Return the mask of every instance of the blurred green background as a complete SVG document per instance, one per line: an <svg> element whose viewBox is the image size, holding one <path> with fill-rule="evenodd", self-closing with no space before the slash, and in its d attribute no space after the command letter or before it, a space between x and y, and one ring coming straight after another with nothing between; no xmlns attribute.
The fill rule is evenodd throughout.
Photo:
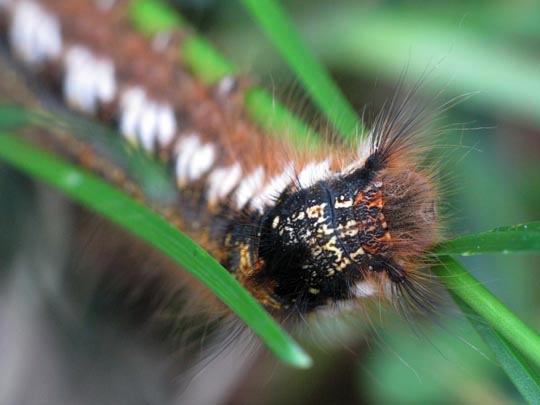
<svg viewBox="0 0 540 405"><path fill-rule="evenodd" d="M440 101L466 95L466 99L443 114L434 129L445 127L439 150L445 181L449 236L540 219L540 6L534 1L395 1L296 0L283 2L309 46L319 57L356 108L370 117L390 98L402 73L410 85L426 77L419 94L428 98L441 92ZM522 403L521 398L463 315L449 301L436 321L419 321L414 327L390 313L370 312L371 325L362 314L342 318L320 317L296 331L305 347L314 355L315 368L302 372L282 366L270 355L261 355L239 374L234 385L220 399L221 403L296 404L326 403L345 404ZM232 1L202 0L170 0L191 23L245 73L253 77L308 121L321 125L320 119L290 71L240 5ZM23 237L32 234L37 246L51 238L64 214L63 209L36 208L33 187L29 181L0 166L0 223L1 280L12 279L27 296L57 286L49 276L40 275L37 283L15 277L17 250L35 251ZM539 259L533 255L495 255L463 258L464 266L536 331L540 331ZM160 385L139 360L127 364L124 356L118 354L107 360L126 367L146 369L134 378L118 379L118 384ZM83 360L84 367L92 368L92 360L103 362L104 348L68 332L70 350L79 352L81 339L88 351ZM169 396L149 395L138 398L144 403L168 403ZM49 247L46 255L54 267L56 250ZM43 215L49 219L49 227L39 225ZM206 382L211 385L221 379L219 373ZM53 317L54 328L67 328ZM0 318L6 315L14 306L5 306ZM131 398L122 389L116 394ZM103 403L111 399L103 392ZM4 382L10 372L1 375Z"/></svg>

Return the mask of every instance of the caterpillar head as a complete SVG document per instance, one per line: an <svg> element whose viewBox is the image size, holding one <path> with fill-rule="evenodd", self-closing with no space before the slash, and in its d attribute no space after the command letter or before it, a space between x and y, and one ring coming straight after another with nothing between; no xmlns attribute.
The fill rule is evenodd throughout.
<svg viewBox="0 0 540 405"><path fill-rule="evenodd" d="M423 174L411 171L376 170L377 155L373 155L363 167L348 174L319 182L307 189L289 190L282 195L274 208L267 212L263 220L259 256L265 264L264 270L257 276L262 280L275 282L274 294L284 305L301 306L307 311L328 303L377 294L388 295L408 284L410 275L421 267L421 257L432 243L436 228L435 195L429 181Z"/></svg>
<svg viewBox="0 0 540 405"><path fill-rule="evenodd" d="M424 149L411 123L398 124L387 116L375 123L373 134L360 149L364 157L362 165L335 174L306 188L291 186L280 195L275 205L264 213L258 254L264 266L255 276L255 281L271 286L272 293L281 304L304 312L333 303L375 295L382 296L403 307L411 303L416 307L431 305L425 294L426 288L420 281L419 269L426 266L425 254L439 239L439 222L436 210L437 192L433 170L422 166Z"/></svg>

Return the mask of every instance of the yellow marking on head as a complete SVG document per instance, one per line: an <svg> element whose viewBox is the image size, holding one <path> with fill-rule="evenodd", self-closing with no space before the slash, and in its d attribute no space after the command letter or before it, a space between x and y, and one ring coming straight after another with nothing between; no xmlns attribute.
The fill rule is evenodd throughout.
<svg viewBox="0 0 540 405"><path fill-rule="evenodd" d="M327 236L334 234L334 229L329 227L327 224L324 224L316 230L320 234L329 235Z"/></svg>
<svg viewBox="0 0 540 405"><path fill-rule="evenodd" d="M334 206L335 206L336 209L343 208L348 208L353 206L353 200L347 200L342 202L340 201L336 201Z"/></svg>
<svg viewBox="0 0 540 405"><path fill-rule="evenodd" d="M306 213L309 219L310 218L318 218L322 217L324 212L324 208L326 207L327 203L322 203L322 204L309 207L306 209Z"/></svg>
<svg viewBox="0 0 540 405"><path fill-rule="evenodd" d="M354 252L350 254L350 257L354 260L356 260L356 258L365 254L365 252L363 248L361 246L359 249Z"/></svg>
<svg viewBox="0 0 540 405"><path fill-rule="evenodd" d="M336 246L337 238L336 236L333 236L323 247L324 250L335 253L337 257L336 262L341 262L343 257L343 251Z"/></svg>
<svg viewBox="0 0 540 405"><path fill-rule="evenodd" d="M239 246L240 252L240 271L245 274L249 275L253 273L252 259L249 250L249 245L247 244L242 244Z"/></svg>

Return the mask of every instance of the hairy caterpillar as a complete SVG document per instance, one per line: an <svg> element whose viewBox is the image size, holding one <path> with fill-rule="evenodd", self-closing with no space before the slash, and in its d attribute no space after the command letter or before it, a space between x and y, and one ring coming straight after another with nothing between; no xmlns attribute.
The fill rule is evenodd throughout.
<svg viewBox="0 0 540 405"><path fill-rule="evenodd" d="M352 150L336 142L326 144L318 150L298 151L290 142L269 137L249 121L234 98L241 90L229 76L210 89L196 81L176 59L175 48L182 37L145 39L131 29L124 15L124 4L92 1L69 2L50 0L38 2L22 0L2 2L3 21L12 52L23 64L57 88L69 107L115 125L127 140L159 158L171 168L181 194L178 204L180 226L224 265L267 309L279 316L310 312L335 304L352 303L374 296L386 299L400 307L429 308L431 304L418 269L425 267L424 254L439 238L439 223L436 210L437 191L433 169L423 167L422 112L394 100L375 122L368 139ZM94 25L94 21L100 21L99 30Z"/></svg>
<svg viewBox="0 0 540 405"><path fill-rule="evenodd" d="M317 150L297 150L288 140L269 137L247 119L238 99L243 89L234 78L226 78L211 88L202 85L177 61L176 48L182 36L146 40L130 28L120 1L111 8L95 8L100 3L51 1L33 2L7 2L3 23L12 54L37 83L73 109L102 120L120 131L129 142L166 163L180 190L173 206L178 225L211 253L275 316L283 318L356 305L372 299L393 302L397 307L430 309L431 304L420 271L425 251L439 238L435 208L437 192L432 169L421 167L423 147L421 113L395 100L374 124L371 137L354 149L332 141ZM148 289L150 303L162 310L186 282L176 272L158 271L171 265L159 259L141 258L143 247L127 245L123 235L104 230L110 240L98 255L118 248L126 253L128 266L141 266L136 284L116 275L119 260L111 260L107 281L119 282L121 291L133 301L133 290ZM221 314L221 306L214 305L213 298L199 289L181 299L183 324L195 324L202 313ZM114 167L102 165L99 154L67 146L67 152L91 169L110 178ZM190 332L197 342L215 326L212 322L205 322ZM150 309L147 301L135 307L136 316L143 318ZM112 41L118 43L114 50L109 47ZM100 20L99 31L94 25Z"/></svg>
<svg viewBox="0 0 540 405"><path fill-rule="evenodd" d="M310 21L317 21L320 28L316 31L319 39L313 42L317 44L317 50L323 57L328 65L332 67L332 71L338 75L337 77L340 81L344 79L341 75L345 72L339 71L341 65L335 65L338 64L345 63L345 67L346 71L355 76L345 78L349 82L351 78L357 78L359 73L361 76L362 68L358 73L349 62L343 62L342 57L335 59L335 57L330 57L325 53L328 52L328 44L330 44L338 49L342 49L342 47L349 50L348 55L355 55L354 50L346 39L343 42L341 39L334 36L332 41L324 41L324 38L321 38L322 32L326 33L327 31L326 25L319 24L322 22L326 22L327 18L331 18L334 14L324 13L319 14L318 18L312 16L312 9L310 6L309 11L303 11L295 10L295 19L298 18L298 26L305 32L307 33L311 31L305 31L305 25L303 18L307 18ZM412 367L407 367L416 371L420 371L420 369L414 365L418 358L423 358L425 352L428 348L427 345L419 345L418 350L415 350L407 345L408 340L405 335L410 331L408 329L405 331L400 331L394 334L391 339L400 342L398 348L395 352L398 355L390 356L389 363L391 364L385 364L384 370L394 370L394 363L399 363L396 361L399 356L399 360L403 359L406 366L412 365ZM146 250L144 247L132 245L123 250L128 253L125 257L136 256L135 259L140 259L134 261L131 269L125 269L128 270L138 270L144 267L148 268L146 274L156 277L155 280L160 277L156 274L161 272L161 270L164 266L159 262L150 264L150 266L143 266L147 260ZM351 300L328 300L326 304L317 306L313 310L309 309L307 310L311 313L322 313L327 306L336 306L339 310L343 307L347 308L351 308L351 303L355 304L366 305L370 302L374 302L379 309L382 303L384 303L386 296L380 294L376 295L375 294L368 297L358 298ZM409 370L405 370L405 376L397 378L390 372L383 372L386 374L390 374L392 378L382 380L381 389L387 392L394 386L394 391L397 398L403 399L403 395L408 395L410 383L409 385L406 378L408 374L411 374ZM249 54L250 50L246 47L239 46L235 46L234 42L243 43L236 33L236 28L228 28L231 26L237 27L234 23L233 25L221 22L216 25L214 24L209 25L212 33L218 31L219 35L215 37L221 42L221 37L228 38L232 34L231 48L235 48L239 52L247 52ZM51 88L56 95L61 94L61 88L59 92L58 89L61 86L62 80L52 80L50 75L45 74L45 81L43 75L34 75L36 69L24 69L25 71L30 72L29 77L33 77L37 86L34 88L41 92L48 92ZM90 159L85 162L81 161L86 167L96 172L99 172L115 181L119 180L115 176L116 171L114 166L107 166L103 164L104 162L100 159L96 159L102 157L100 153L87 154ZM487 221L484 226L487 226L494 221L500 222L504 221L500 215L496 213L495 209L486 207L492 207L498 203L496 202L507 201L508 193L497 192L497 198L492 198L489 205L482 205L484 215ZM482 184L481 177L482 179L482 173L488 172L477 167L478 160L477 156L474 158L476 170L469 167L466 177L473 184L475 178L474 190L478 190L477 193L481 193L484 199L486 197L485 193L487 190L483 187L477 187ZM355 355L350 357L354 357L354 360L350 359L349 362L355 362L358 366L363 368L366 363L365 360L366 360L365 356L371 356L383 349L384 352L386 348L380 346L374 350L369 350L368 354L362 353L365 351L358 346L352 346ZM123 237L122 235L117 235L110 232L105 232L105 238L103 238L104 244L107 244L110 249L108 249L103 252L98 252L97 257L103 257L106 261L109 254L102 255L105 252L110 252L114 254L116 251L116 246L110 241L122 241ZM167 281L172 284L168 284L169 290L154 290L153 298L157 299L161 299L162 295L160 293L163 291L169 291L174 290L179 286L175 283L180 280L184 279L184 275L178 271L181 269L176 269L176 272L169 274L172 276L167 279ZM419 375L425 383L424 375L431 376L435 379L443 375L447 385L453 390L453 387L461 385L454 382L451 382L451 380L446 373L431 373L435 361L431 361L427 368L427 373L421 374L421 371ZM93 271L95 272L96 266L82 267L77 259L76 266L66 269L66 274L88 274ZM150 285L149 281L153 280L149 278L141 278L139 271L130 272L126 271L124 277L127 281L129 274L134 274L134 277L131 277L133 285L133 280L136 280L137 287L142 286L148 287ZM365 87L363 86L349 86L342 86L352 98L361 97L366 97L359 93L364 93ZM365 333L358 328L356 323L352 322L347 322L347 326L352 326L354 330L352 333L357 337L357 340L369 339L369 344L378 343L367 337ZM477 219L482 217L482 212L478 212L473 215L469 215L467 222L464 226L468 231L474 228L474 223L479 220ZM512 284L513 283L501 283L499 276L494 274L490 269L489 273L490 275L486 281L488 282L495 281L495 282L499 281L499 285L503 284L504 293L506 293ZM274 313L278 315L287 315L290 313L300 313L300 320L304 314L300 311L296 311L297 308L293 306L292 310L284 308L278 308L273 310ZM322 378L318 381L327 380L334 383L337 380L342 381L346 379L346 373L342 371L338 373L332 372L332 378ZM377 25L377 18L370 18L374 16L370 12L366 19L362 20L365 23L353 25L355 27L363 27L371 25L372 26ZM225 98L227 101L221 105L229 110L238 108L237 112L242 110L240 106L236 104L234 98L228 97ZM184 194L187 198L183 200L175 200L173 207L175 211L179 211L179 207L189 207L193 205L193 203L189 204L189 197ZM327 333L323 335L317 334L314 336L317 343L322 342L328 337L336 337L336 333L333 329L327 331ZM217 10L219 17L218 21L227 21L225 14L225 20L222 20L224 16L219 10L224 11L230 15L230 11L233 5L218 8L212 8L208 10ZM103 291L109 288L112 284L110 279L97 287L93 291L98 294L101 295ZM415 300L407 299L402 299L392 298L392 302L399 304L403 303L408 309L411 305ZM389 340L388 334L385 334L384 326L381 328L377 327L377 335L382 335L383 345L384 347ZM447 172L453 177L459 175L459 171L464 169L462 165L455 165ZM369 312L367 317L363 315L364 311L355 311L358 317L359 323L370 322ZM476 194L469 192L470 190L458 194L459 197L453 195L453 198L461 200L462 198L467 199ZM110 268L109 274L115 275L119 273L117 267L122 261L115 259L113 264L117 265ZM388 69L388 60L382 56L378 61L380 68ZM310 322L303 330L309 334L313 329L312 327L318 328L318 323ZM130 313L140 316L141 312L144 314L144 311L147 307L142 305L135 307L137 311L133 311ZM357 18L352 18L348 20L341 15L340 18L333 20L338 22L349 21L352 25L358 22L352 20L360 20ZM83 258L92 255L93 251L87 247L87 245L83 250L78 252L83 254ZM234 90L235 84L234 80L229 80L229 84L232 84L233 89L232 93L242 96L243 92L243 89ZM200 331L203 332L194 338L200 342L204 339L206 346L208 341L208 340L204 338L206 331ZM140 140L136 139L132 144L137 150L144 151L141 153L147 153L145 149L138 146ZM370 47L375 50L369 51L372 53L378 54L378 48L384 54L386 50L386 47ZM422 38L418 38L413 41L409 41L415 45L410 45L416 49L417 44L424 44ZM91 229L90 240L102 238L102 232L96 235ZM418 290L421 287L428 288L422 279L415 283ZM159 315L168 314L178 314L178 311L174 311L174 308L170 307L171 311L167 312L161 310ZM3 85L11 81L9 76L2 74L1 73ZM412 59L417 67L419 63L415 52L411 50ZM116 129L118 124L114 121L118 119L113 117L113 121L108 121L110 127ZM468 356L465 360L458 363L470 366L472 361ZM320 391L320 384L314 384L314 379L310 375L310 382L313 387L317 387L317 391ZM207 296L201 297L200 295L196 300L209 302L211 297ZM251 44L257 42L257 39L252 39L251 35L247 35L243 36L250 39L246 41ZM501 181L503 177L499 176L496 176L497 180L497 187L503 187ZM98 114L106 120L110 119L100 111L102 109L98 107ZM133 184L123 183L123 189L129 190ZM189 212L182 210L182 214L189 218L193 218ZM460 203L453 205L459 210L463 209L464 205ZM329 353L328 356L333 361L338 357L333 353ZM270 57L261 57L256 60L264 60L266 63L270 58L270 63L272 63ZM334 147L339 151L345 148L338 144ZM319 155L309 153L305 153L304 156L310 157ZM126 297L132 302L132 297L136 294L132 293ZM365 47L369 49L369 44L372 44L372 41L365 41L366 43ZM368 373L372 371L372 369L368 363L366 366ZM249 31L249 24L247 28L243 28L239 31L241 32ZM425 298L421 301L423 307L427 307ZM273 76L277 70L272 67L270 71ZM338 390L346 393L346 389L334 388L334 391ZM332 322L332 319L324 319L322 323ZM430 138L435 136L435 132L429 132ZM416 24L410 24L409 26L416 30ZM111 138L119 139L123 138L120 136L111 136ZM287 382L287 386L291 385L288 378L283 379ZM365 38L362 33L355 38ZM186 311L186 315L190 311L198 309L191 308ZM35 225L36 232L39 232L39 225ZM388 317L381 317L386 324ZM161 39L160 42L167 38L160 34ZM252 236L249 240L257 240L256 236ZM343 370L346 369L340 364L338 369ZM435 254L439 254L440 250L440 246L435 252ZM177 330L182 330L182 326L178 324ZM5 193L8 201L10 198L9 193ZM398 30L394 31L408 32L406 29ZM183 37L177 37L178 41L183 41ZM66 246L72 245L71 240L69 240L69 244L66 242ZM295 160L297 159L293 156L287 160ZM303 168L302 166L295 171L300 172ZM361 390L363 396L365 391L365 390L363 386ZM77 223L73 229L78 229L79 224ZM320 364L320 360L315 357L317 364ZM401 21L402 15L398 14L399 21ZM346 32L358 32L353 29ZM64 97L54 97L58 100L60 100ZM239 156L235 156L236 160L241 160ZM168 172L174 174L174 168ZM213 369L215 365L211 364L209 368ZM324 158L325 153L321 153L321 158ZM384 89L383 92L378 91L377 97L380 93L384 94ZM0 182L2 179L2 172L0 172ZM444 327L449 326L445 320ZM396 385L398 381L401 382L401 386ZM258 62L260 67L265 63ZM269 71L262 68L263 73ZM506 196L503 198L498 198L499 195ZM160 345L163 343L162 340L158 340ZM489 161L492 161L490 157L486 155ZM191 286L186 291L194 289ZM118 294L119 298L121 296L125 298L126 296ZM272 154L276 149L271 148ZM478 207L478 200L474 206ZM493 287L496 283L489 283ZM221 382L221 378L216 378L215 381L220 380ZM489 182L486 178L484 184ZM349 318L341 316L340 319ZM285 143L289 142L286 138L284 142ZM332 27L336 27L332 24L328 25ZM515 274L512 274L512 278L515 278ZM422 294L423 298L428 294ZM348 369L349 373L354 370ZM421 136L415 138L420 140ZM53 216L49 218L54 221ZM42 334L35 334L36 336L40 336ZM355 104L360 105L364 103L357 103ZM32 213L32 210L28 210L29 213ZM444 280L445 284L449 279ZM220 24L224 28L219 28ZM432 36L428 36L430 41ZM24 64L19 64L19 68ZM194 72L199 72L196 68ZM457 120L452 119L452 123ZM188 188L183 188L183 190L188 190ZM88 239L88 234L86 234L86 239ZM497 264L499 264L499 259L497 259ZM194 295L199 295L196 291ZM97 129L101 126L96 125ZM109 151L104 150L105 154ZM171 0L167 3L173 3ZM423 146L421 142L418 145ZM423 401L414 401L418 403ZM441 346L437 343L438 348ZM282 375L279 371L277 374ZM408 24L400 24L406 26ZM342 28L340 24L338 28ZM329 31L333 31L331 27ZM332 34L328 35L332 38ZM466 57L465 60L470 61ZM68 141L67 137L64 141ZM460 189L462 184L460 181ZM514 267L514 263L510 265ZM137 288L133 290L141 290ZM69 308L69 304L65 307ZM405 343L405 347L401 345ZM195 352L195 350L191 350L191 352ZM454 356L449 356L447 357L451 358ZM153 369L153 367L149 367L149 369ZM381 380L380 376L377 380ZM358 42L358 39L353 40ZM173 166L172 161L170 166ZM313 349L309 348L310 352ZM258 67L256 71L260 70ZM18 93L11 93L14 95ZM440 312L440 306L439 310L436 312ZM137 310L144 310L139 312ZM434 324L430 322L429 325ZM314 6L313 9L317 10ZM360 32L364 32L361 29ZM259 52L264 54L263 52L259 51ZM237 60L235 56L234 60ZM412 71L415 71L413 67ZM470 70L466 71L470 73ZM480 84L478 87L482 87ZM225 90L227 86L224 86ZM451 86L452 89L455 86ZM104 125L100 127L104 128ZM113 131L110 131L111 135ZM152 155L149 152L148 155ZM470 155L476 155L475 153ZM3 167L0 167L2 171ZM420 170L426 170L425 168ZM520 201L522 198L520 195ZM482 201L482 198L478 199ZM68 215L66 218L70 218ZM78 218L76 222L79 222ZM179 223L177 224L181 225L183 224ZM185 227L181 228L185 230ZM118 257L118 254L114 255ZM430 293L434 293L431 290ZM339 320L335 321L339 323ZM335 323L331 324L335 326ZM181 346L183 347L183 341ZM32 358L29 355L28 358ZM264 369L264 366L260 367ZM410 391L413 391L412 387ZM435 400L430 402L436 402ZM155 0L150 0L151 2ZM96 21L96 26L98 26ZM182 33L183 35L187 33ZM367 381L365 383L367 386ZM60 83L60 86L57 84Z"/></svg>

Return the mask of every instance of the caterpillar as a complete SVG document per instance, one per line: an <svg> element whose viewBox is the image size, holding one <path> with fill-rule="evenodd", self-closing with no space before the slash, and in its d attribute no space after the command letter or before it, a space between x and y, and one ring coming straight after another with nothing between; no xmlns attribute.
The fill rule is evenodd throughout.
<svg viewBox="0 0 540 405"><path fill-rule="evenodd" d="M170 171L180 192L175 208L178 226L213 255L268 311L281 318L316 312L332 306L356 306L371 298L383 299L398 307L425 310L433 305L421 269L427 266L426 252L440 240L440 221L437 209L439 194L436 169L423 163L428 148L423 127L423 109L411 107L410 92L403 102L393 99L373 123L369 135L354 148L334 139L323 139L321 148L300 150L285 136L278 139L266 133L251 121L238 101L246 86L236 77L226 77L211 87L199 82L178 58L177 49L183 40L183 33L164 33L152 39L145 38L131 27L126 15L126 3L119 1L4 0L0 4L3 28L12 54L36 79L41 81L72 110L97 119L116 128L124 139L162 162Z"/></svg>

